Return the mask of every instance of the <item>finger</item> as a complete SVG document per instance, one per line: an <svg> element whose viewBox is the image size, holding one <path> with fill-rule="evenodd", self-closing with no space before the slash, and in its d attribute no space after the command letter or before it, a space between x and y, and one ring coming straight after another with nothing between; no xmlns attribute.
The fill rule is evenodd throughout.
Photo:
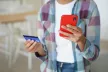
<svg viewBox="0 0 108 72"><path fill-rule="evenodd" d="M34 53L32 52L37 52L40 45L40 43L37 43L35 48L34 46L30 51L30 52Z"/></svg>
<svg viewBox="0 0 108 72"><path fill-rule="evenodd" d="M31 52L33 52L31 53L37 52L37 48L39 48L37 46L33 48L29 51Z"/></svg>
<svg viewBox="0 0 108 72"><path fill-rule="evenodd" d="M29 48L28 50L29 52L33 52L34 48L35 49L37 48L35 47L37 43L38 42L34 42Z"/></svg>
<svg viewBox="0 0 108 72"><path fill-rule="evenodd" d="M28 48L32 45L34 41L32 39L27 45L26 43L26 48Z"/></svg>
<svg viewBox="0 0 108 72"><path fill-rule="evenodd" d="M70 36L66 37L63 38L70 40L71 38L75 38L75 37L72 33Z"/></svg>
<svg viewBox="0 0 108 72"><path fill-rule="evenodd" d="M76 42L80 39L75 37L76 36L73 36L65 38L73 42Z"/></svg>
<svg viewBox="0 0 108 72"><path fill-rule="evenodd" d="M71 27L73 27L73 28L69 28L68 26L67 29L68 31L71 31L74 35L79 36L82 35L82 29L78 27L76 27L71 25ZM75 30L75 27L77 30ZM74 28L74 29L73 29Z"/></svg>
<svg viewBox="0 0 108 72"><path fill-rule="evenodd" d="M58 32L66 36L71 36L71 34L66 32L60 31Z"/></svg>
<svg viewBox="0 0 108 72"><path fill-rule="evenodd" d="M67 27L75 30L79 32L81 31L81 28L77 27L78 26L73 26L69 24L68 23Z"/></svg>
<svg viewBox="0 0 108 72"><path fill-rule="evenodd" d="M75 34L75 33L79 32L71 28L64 26L62 26L62 28L70 32Z"/></svg>
<svg viewBox="0 0 108 72"><path fill-rule="evenodd" d="M30 41L30 39L25 41L25 45L27 45Z"/></svg>
<svg viewBox="0 0 108 72"><path fill-rule="evenodd" d="M40 49L40 43L37 43L36 47L31 50L31 52L37 52L38 50L39 47Z"/></svg>
<svg viewBox="0 0 108 72"><path fill-rule="evenodd" d="M37 52L37 50L38 49L34 48L30 51L29 52L35 53L33 52Z"/></svg>

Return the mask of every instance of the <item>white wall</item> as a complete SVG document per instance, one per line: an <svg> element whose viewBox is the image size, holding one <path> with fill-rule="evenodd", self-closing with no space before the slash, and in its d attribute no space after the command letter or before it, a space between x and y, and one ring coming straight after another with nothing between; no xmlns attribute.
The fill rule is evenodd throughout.
<svg viewBox="0 0 108 72"><path fill-rule="evenodd" d="M33 8L36 8L36 10L39 10L42 4L42 1L45 1L43 0L23 0L24 4L31 4L35 7Z"/></svg>
<svg viewBox="0 0 108 72"><path fill-rule="evenodd" d="M108 6L107 8L108 4L108 0L95 0L95 1L97 4L100 12L101 20L101 39L104 40L108 40Z"/></svg>
<svg viewBox="0 0 108 72"><path fill-rule="evenodd" d="M50 0L44 0L44 3L48 2Z"/></svg>
<svg viewBox="0 0 108 72"><path fill-rule="evenodd" d="M108 5L108 0L95 0L95 1L97 4L100 12L101 22L101 43L100 47L101 45L100 50L101 48L100 54L98 58L92 65L92 72L108 72L108 61L107 63L108 59L108 7L107 9Z"/></svg>

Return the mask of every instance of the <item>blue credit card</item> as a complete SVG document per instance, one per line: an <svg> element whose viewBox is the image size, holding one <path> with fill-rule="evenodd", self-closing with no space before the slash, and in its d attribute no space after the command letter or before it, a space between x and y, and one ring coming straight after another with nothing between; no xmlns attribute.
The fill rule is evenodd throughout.
<svg viewBox="0 0 108 72"><path fill-rule="evenodd" d="M26 40L33 40L37 42L40 42L39 38L35 36L33 36L23 35Z"/></svg>

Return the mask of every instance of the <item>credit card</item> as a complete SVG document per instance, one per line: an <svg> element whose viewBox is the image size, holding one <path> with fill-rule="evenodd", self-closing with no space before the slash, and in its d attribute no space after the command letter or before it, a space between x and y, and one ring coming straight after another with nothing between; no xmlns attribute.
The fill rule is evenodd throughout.
<svg viewBox="0 0 108 72"><path fill-rule="evenodd" d="M35 36L23 35L26 40L33 40L37 42L40 42L39 38Z"/></svg>

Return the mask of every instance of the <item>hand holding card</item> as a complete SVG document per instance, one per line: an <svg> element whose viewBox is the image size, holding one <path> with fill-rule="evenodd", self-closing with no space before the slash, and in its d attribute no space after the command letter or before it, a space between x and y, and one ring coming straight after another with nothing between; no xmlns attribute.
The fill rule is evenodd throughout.
<svg viewBox="0 0 108 72"><path fill-rule="evenodd" d="M46 54L40 41L38 37L33 36L23 35L26 40L25 45L27 51L30 52L34 52L39 54L39 56L45 56Z"/></svg>

